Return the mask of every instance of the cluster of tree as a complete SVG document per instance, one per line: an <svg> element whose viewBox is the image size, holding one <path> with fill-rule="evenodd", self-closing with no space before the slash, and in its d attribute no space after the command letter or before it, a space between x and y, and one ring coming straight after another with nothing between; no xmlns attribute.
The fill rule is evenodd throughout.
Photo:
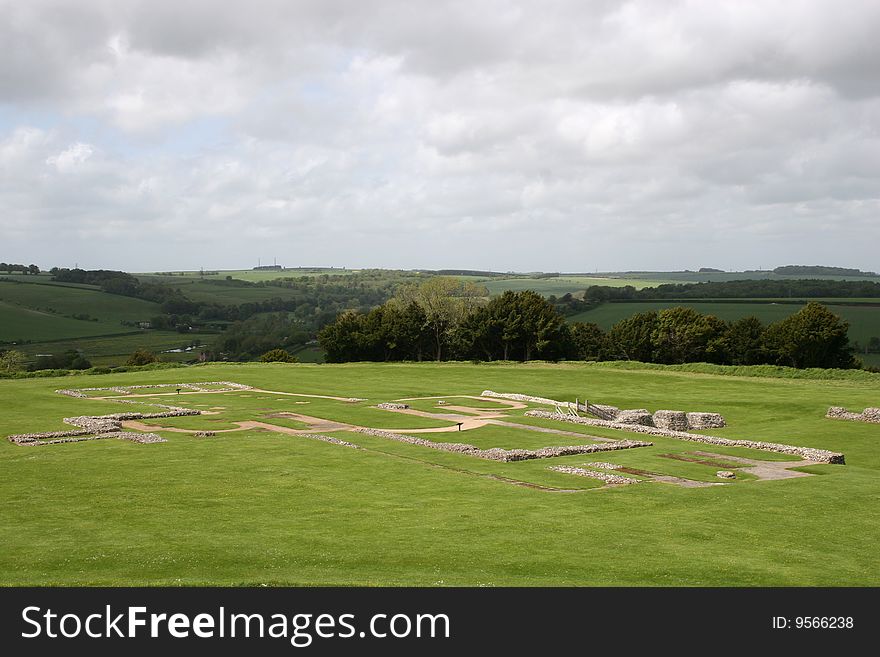
<svg viewBox="0 0 880 657"><path fill-rule="evenodd" d="M21 371L25 369L26 355L18 350L8 350L0 349L0 372L5 373L11 373Z"/></svg>
<svg viewBox="0 0 880 657"><path fill-rule="evenodd" d="M560 297L551 294L547 298L548 301L557 311L566 316L577 314L592 308L595 304L588 302L581 298L577 297L570 293L567 293Z"/></svg>
<svg viewBox="0 0 880 657"><path fill-rule="evenodd" d="M718 282L705 282L685 284L663 284L655 287L638 290L631 286L618 287L600 286L591 286L585 291L584 299L589 303L609 301L638 301L649 300L690 299L795 298L813 298L834 297L857 298L861 297L880 298L880 283L871 281L849 281L798 279L790 280L742 280Z"/></svg>
<svg viewBox="0 0 880 657"><path fill-rule="evenodd" d="M877 272L866 272L858 269L829 266L814 265L810 266L804 265L789 265L777 267L773 270L773 274L784 275L809 275L832 276L878 276Z"/></svg>
<svg viewBox="0 0 880 657"><path fill-rule="evenodd" d="M279 348L275 348L263 354L259 358L260 362L270 362L293 363L299 362L298 358L290 354L287 350Z"/></svg>
<svg viewBox="0 0 880 657"><path fill-rule="evenodd" d="M480 309L479 301L486 296L486 289L451 277L435 277L416 285L405 285L393 299L367 313L346 311L319 332L318 337L328 362L343 362L355 360L440 360L465 357L465 335L474 328L468 320Z"/></svg>
<svg viewBox="0 0 880 657"><path fill-rule="evenodd" d="M130 355L125 364L128 366L140 366L147 365L152 363L159 362L158 356L153 352L143 349L137 349Z"/></svg>
<svg viewBox="0 0 880 657"><path fill-rule="evenodd" d="M784 320L767 326L753 316L730 322L683 307L640 313L616 323L608 333L591 323L567 323L554 306L535 292L508 292L485 303L478 303L473 296L447 294L442 305L432 305L432 289L436 292L444 279L437 279L419 288L414 295L395 298L367 313L345 312L318 334L328 362L462 359L477 360L632 360L670 364L697 362L738 365L775 364L797 367L849 368L857 366L847 336L848 324L820 304L812 302Z"/></svg>
<svg viewBox="0 0 880 657"><path fill-rule="evenodd" d="M92 367L91 362L86 358L77 350L68 350L60 354L46 355L39 356L26 368L31 371L50 369L83 370Z"/></svg>
<svg viewBox="0 0 880 657"><path fill-rule="evenodd" d="M848 324L821 304L810 302L799 311L780 321L766 326L756 317L750 316L731 322L725 322L712 315L704 315L690 308L678 307L636 314L617 323L606 334L594 325L575 326L572 331L579 357L600 360L622 359L669 364L696 362L736 365L774 364L794 367L849 368L858 366L847 336Z"/></svg>
<svg viewBox="0 0 880 657"><path fill-rule="evenodd" d="M232 324L221 334L216 339L206 354L206 358L213 360L228 360L243 361L252 360L275 349L284 349L301 345L308 341L312 334L286 313L273 313L264 315L258 315Z"/></svg>
<svg viewBox="0 0 880 657"><path fill-rule="evenodd" d="M7 273L18 273L34 275L40 273L40 268L34 264L27 265L6 263L0 262L0 271Z"/></svg>

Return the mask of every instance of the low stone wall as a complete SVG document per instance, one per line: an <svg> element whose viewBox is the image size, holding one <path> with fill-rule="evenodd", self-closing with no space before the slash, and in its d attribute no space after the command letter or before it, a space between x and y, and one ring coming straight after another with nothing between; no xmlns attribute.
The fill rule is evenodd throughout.
<svg viewBox="0 0 880 657"><path fill-rule="evenodd" d="M689 429L697 430L701 429L720 428L725 426L724 418L718 413L659 410L652 415L647 409L628 409L622 410L615 406L591 403L589 406L608 418L604 421L612 421L626 424L685 431ZM484 390L482 396L548 405L561 409L567 408L581 411L584 407L572 402L564 402L546 398L515 393L500 393L489 390Z"/></svg>
<svg viewBox="0 0 880 657"><path fill-rule="evenodd" d="M170 406L163 406L168 410L155 413L128 412L98 416L79 416L63 418L63 422L79 428L75 430L46 432L11 435L6 438L17 445L43 445L109 438L118 438L140 443L166 442L161 437L153 433L122 432L122 421L156 418L199 415L202 411Z"/></svg>
<svg viewBox="0 0 880 657"><path fill-rule="evenodd" d="M562 402L546 398L538 397L515 393L499 393L489 390L485 390L481 393L481 397L499 398L517 401L528 402L568 408L574 408L575 404L571 402Z"/></svg>
<svg viewBox="0 0 880 657"><path fill-rule="evenodd" d="M606 443L582 445L545 447L537 450L509 449L493 448L486 450L478 448L472 445L460 443L441 443L376 429L359 428L354 431L368 435L444 451L460 453L495 461L507 462L611 451L641 447L652 446L650 442L631 440L624 440Z"/></svg>
<svg viewBox="0 0 880 657"><path fill-rule="evenodd" d="M389 402L377 404L377 408L388 410L406 410L410 408L409 404Z"/></svg>
<svg viewBox="0 0 880 657"><path fill-rule="evenodd" d="M356 449L360 449L357 445L334 437L320 434L302 433L292 434L297 437L317 440L340 446Z"/></svg>
<svg viewBox="0 0 880 657"><path fill-rule="evenodd" d="M852 412L842 407L830 407L827 412L825 418L838 419L871 423L880 423L880 408L867 408L861 413Z"/></svg>
<svg viewBox="0 0 880 657"><path fill-rule="evenodd" d="M667 437L720 446L743 447L793 455L808 460L819 462L841 464L845 463L845 458L843 454L819 449L756 441L727 439L653 427L626 424L589 418L574 417L562 414L538 410L533 410L525 412L526 416L535 417L591 426L622 430L650 435Z"/></svg>
<svg viewBox="0 0 880 657"><path fill-rule="evenodd" d="M723 416L717 413L705 412L686 412L688 428L692 430L697 430L717 428L722 428L727 426Z"/></svg>
<svg viewBox="0 0 880 657"><path fill-rule="evenodd" d="M8 436L9 441L21 446L40 446L98 440L114 438L144 444L166 442L162 437L154 433L146 433L115 431L96 434L86 431L81 432L50 432L43 434L24 434L16 436Z"/></svg>
<svg viewBox="0 0 880 657"><path fill-rule="evenodd" d="M56 439L84 436L91 435L90 431L83 429L78 430L56 431L51 432L18 434L8 436L7 439L11 442L18 445L27 445L34 443Z"/></svg>
<svg viewBox="0 0 880 657"><path fill-rule="evenodd" d="M197 392L221 392L251 390L253 386L227 381L217 381L215 382L176 383L139 384L135 385L102 387L90 387L75 389L59 389L54 392L64 395L78 398L87 397L83 392L90 392L107 391L119 394L132 394L132 391L153 388L179 388ZM207 386L219 386L211 388Z"/></svg>
<svg viewBox="0 0 880 657"><path fill-rule="evenodd" d="M548 468L550 470L599 480L611 485L626 485L640 483L640 480L604 472L595 471L577 467L567 466L553 466Z"/></svg>
<svg viewBox="0 0 880 657"><path fill-rule="evenodd" d="M663 429L669 429L679 431L686 431L689 427L688 417L686 413L682 411L666 410L657 410L652 417L654 426Z"/></svg>
<svg viewBox="0 0 880 657"><path fill-rule="evenodd" d="M607 470L616 470L621 468L621 465L615 464L608 462L591 462L583 464L589 467Z"/></svg>
<svg viewBox="0 0 880 657"><path fill-rule="evenodd" d="M645 409L633 409L631 410L621 410L614 419L614 422L630 425L654 426L653 418L650 412Z"/></svg>
<svg viewBox="0 0 880 657"><path fill-rule="evenodd" d="M117 418L106 416L79 416L77 417L69 417L63 418L63 422L76 426L95 434L106 433L112 431L116 431L121 429L121 421Z"/></svg>
<svg viewBox="0 0 880 657"><path fill-rule="evenodd" d="M55 393L76 398L86 398L88 396L77 390L69 389L59 389L54 391Z"/></svg>

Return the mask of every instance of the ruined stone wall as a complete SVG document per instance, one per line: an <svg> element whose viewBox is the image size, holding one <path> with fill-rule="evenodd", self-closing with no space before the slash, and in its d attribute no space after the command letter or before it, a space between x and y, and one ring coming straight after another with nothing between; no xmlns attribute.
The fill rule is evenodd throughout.
<svg viewBox="0 0 880 657"><path fill-rule="evenodd" d="M622 410L615 406L600 404L589 404L601 417L606 416L607 420L630 425L636 425L683 431L726 427L724 418L719 413L699 412L690 412L667 410L659 410L652 414L646 409L626 409ZM484 390L481 396L507 399L553 406L561 409L570 408L581 412L585 408L572 402L565 402L539 397L515 393L500 393L489 390Z"/></svg>
<svg viewBox="0 0 880 657"><path fill-rule="evenodd" d="M872 423L880 423L880 408L867 408L861 413L852 412L842 407L830 407L827 412L825 417L832 419L839 419Z"/></svg>
<svg viewBox="0 0 880 657"><path fill-rule="evenodd" d="M592 478L602 481L607 484L616 485L627 485L641 482L637 479L609 473L570 466L553 466L547 469L563 473Z"/></svg>
<svg viewBox="0 0 880 657"><path fill-rule="evenodd" d="M819 462L844 464L845 459L843 454L820 449L757 441L728 439L660 428L626 424L589 418L574 417L562 414L538 410L533 410L525 412L526 416L542 418L590 426L595 426L628 431L650 435L668 437L713 445L750 448L793 455L804 459Z"/></svg>
<svg viewBox="0 0 880 657"><path fill-rule="evenodd" d="M536 450L490 448L486 450L465 443L442 443L376 429L359 428L354 431L368 435L449 452L454 452L496 461L507 462L611 451L641 447L652 446L650 442L634 440L624 440L606 443L555 447L546 447Z"/></svg>

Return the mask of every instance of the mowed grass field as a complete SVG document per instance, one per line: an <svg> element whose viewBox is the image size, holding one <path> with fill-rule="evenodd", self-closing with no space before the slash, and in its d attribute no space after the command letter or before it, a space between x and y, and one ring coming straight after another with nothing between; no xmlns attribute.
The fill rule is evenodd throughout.
<svg viewBox="0 0 880 657"><path fill-rule="evenodd" d="M549 471L547 466L598 460L705 481L716 481L713 467L664 457L701 450L775 461L780 455L659 438L651 448L501 464L350 432L332 434L361 446L358 450L263 430L236 431L202 439L184 433L160 432L169 442L149 445L109 440L40 447L0 444L0 584L7 585L541 585L880 586L880 426L824 419L829 404L858 409L880 405L880 376L855 371L844 380L756 378L685 373L663 369L627 370L592 364L475 365L450 363L317 365L214 364L183 369L57 379L0 380L0 434L63 429L62 416L120 412L119 403L59 396L56 388L231 380L263 389L176 396L147 391L141 399L216 410L219 414L173 420L190 428L217 428L283 411L378 427L438 426L435 420L374 409L376 402L443 394L448 406L487 388L564 399L587 398L630 408L705 410L723 412L730 426L709 432L723 437L765 440L843 451L848 464L811 466L812 477L760 482L742 472L731 485L696 489L648 482L617 488L600 488L600 481ZM632 434L522 417L525 409L510 412L510 421L569 430L585 438L533 433L520 427L489 426L459 433L413 434L434 439L504 447L592 443L592 437L628 437ZM273 394L267 391L364 398L357 403ZM424 411L438 407L435 401L412 402Z"/></svg>
<svg viewBox="0 0 880 657"><path fill-rule="evenodd" d="M732 321L751 315L758 317L766 324L779 321L800 310L804 306L796 303L779 303L731 302L650 301L644 302L603 303L594 309L569 317L569 321L592 322L607 330L620 320L628 318L637 313L679 306L689 307L701 313L714 315L724 320ZM849 322L849 336L851 341L857 341L864 346L872 336L880 336L880 305L855 304L851 305L835 305L827 305L832 312Z"/></svg>

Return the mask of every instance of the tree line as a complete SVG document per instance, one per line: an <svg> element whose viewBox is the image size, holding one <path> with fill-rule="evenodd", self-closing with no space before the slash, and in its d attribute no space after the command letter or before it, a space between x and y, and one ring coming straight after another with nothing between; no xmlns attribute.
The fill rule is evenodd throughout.
<svg viewBox="0 0 880 657"><path fill-rule="evenodd" d="M638 290L632 286L617 287L603 286L590 286L585 291L584 300L589 303L609 301L637 301L683 299L803 298L830 298L834 297L849 298L880 298L880 282L868 281L846 281L811 279L771 280L755 280L707 282L680 284L666 284Z"/></svg>
<svg viewBox="0 0 880 657"><path fill-rule="evenodd" d="M0 271L7 273L19 273L31 275L35 275L40 273L40 269L37 265L33 264L26 265L0 262Z"/></svg>
<svg viewBox="0 0 880 657"><path fill-rule="evenodd" d="M327 362L369 361L440 360L627 360L671 364L698 362L737 365L775 364L796 367L850 368L858 366L847 338L848 324L821 304L810 302L798 312L781 321L766 326L755 316L730 322L683 307L638 313L617 323L607 332L593 323L569 323L551 303L533 291L507 292L485 303L478 292L456 279L436 278L403 291L400 295L368 312L345 311L318 333Z"/></svg>

